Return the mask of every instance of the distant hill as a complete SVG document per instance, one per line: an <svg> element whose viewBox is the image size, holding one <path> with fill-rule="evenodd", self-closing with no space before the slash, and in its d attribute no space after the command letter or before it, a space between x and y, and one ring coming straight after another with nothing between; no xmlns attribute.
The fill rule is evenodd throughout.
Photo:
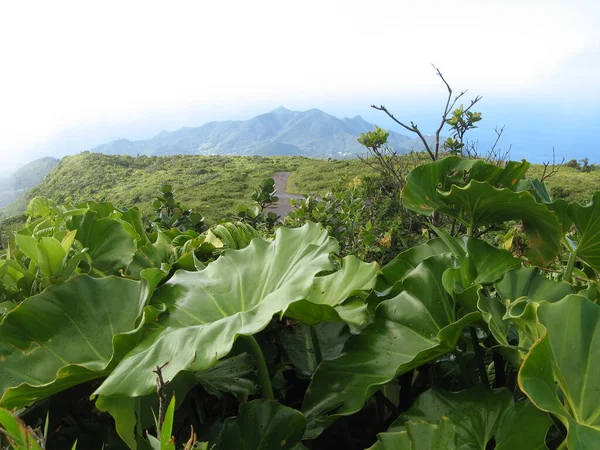
<svg viewBox="0 0 600 450"><path fill-rule="evenodd" d="M50 157L45 157L33 161L21 167L6 178L0 180L0 207L3 207L12 202L27 190L39 184L52 169L59 163L58 159Z"/></svg>
<svg viewBox="0 0 600 450"><path fill-rule="evenodd" d="M188 127L172 132L163 131L151 139L138 141L123 139L93 148L91 152L113 155L129 155L166 156L179 154L190 155L226 155L303 156L321 158L351 158L366 151L356 140L360 134L374 129L376 126L359 117L339 119L318 109L299 112L280 107L270 112L244 121L227 121L211 122L199 127ZM398 153L404 153L410 150L421 150L423 147L420 141L390 130L388 142Z"/></svg>

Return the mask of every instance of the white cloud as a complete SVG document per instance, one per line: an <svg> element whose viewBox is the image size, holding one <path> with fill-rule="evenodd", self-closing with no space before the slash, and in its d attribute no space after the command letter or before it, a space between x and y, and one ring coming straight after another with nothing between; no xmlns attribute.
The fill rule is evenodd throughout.
<svg viewBox="0 0 600 450"><path fill-rule="evenodd" d="M2 155L48 139L62 129L79 123L131 121L136 117L196 107L218 111L225 107L273 101L277 104L310 98L338 100L347 98L409 95L412 99L444 92L428 63L435 62L457 88L469 87L473 92L496 95L543 95L565 89L576 95L593 89L600 64L598 54L599 33L594 29L600 8L591 2L514 1L315 1L115 1L89 2L56 0L51 2L3 2L0 9L0 149ZM578 70L572 70L575 57Z"/></svg>

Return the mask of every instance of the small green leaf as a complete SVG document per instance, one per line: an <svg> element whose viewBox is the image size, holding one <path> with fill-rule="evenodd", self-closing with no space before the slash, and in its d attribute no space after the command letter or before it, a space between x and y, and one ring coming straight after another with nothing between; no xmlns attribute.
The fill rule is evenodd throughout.
<svg viewBox="0 0 600 450"><path fill-rule="evenodd" d="M174 440L172 436L174 417L175 405L176 405L175 396L173 396L165 413L164 421L160 429L160 434L161 450L175 450L175 444Z"/></svg>
<svg viewBox="0 0 600 450"><path fill-rule="evenodd" d="M42 237L38 243L37 247L38 257L38 265L43 275L48 278L58 276L62 273L63 264L66 258L66 253L61 244L58 240L52 237Z"/></svg>

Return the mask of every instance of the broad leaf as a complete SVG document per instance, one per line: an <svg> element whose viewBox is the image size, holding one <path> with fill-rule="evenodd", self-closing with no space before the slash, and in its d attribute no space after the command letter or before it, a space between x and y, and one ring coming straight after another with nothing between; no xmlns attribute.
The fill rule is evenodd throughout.
<svg viewBox="0 0 600 450"><path fill-rule="evenodd" d="M519 384L522 390L538 408L556 415L568 429L567 446L572 450L597 448L600 438L600 355L598 351L600 347L600 306L579 295L570 295L555 303L541 303L538 309L539 320L546 327L546 334L532 347L523 364L519 373Z"/></svg>
<svg viewBox="0 0 600 450"><path fill-rule="evenodd" d="M515 190L519 181L529 168L529 163L509 162L505 169L479 160L456 157L448 157L431 163L421 165L413 169L407 177L407 183L402 192L403 204L409 209L423 215L430 215L441 206L445 210L441 212L447 213L452 207L447 205L441 197L441 192L449 191L453 185L464 185L473 180L490 183L493 187Z"/></svg>
<svg viewBox="0 0 600 450"><path fill-rule="evenodd" d="M490 284L502 278L504 273L521 265L520 261L508 252L493 247L481 240L467 237L459 238L448 237L449 243L440 238L434 239L426 243L402 252L382 269L382 277L389 286L402 279L422 261L428 257L445 253L452 253L458 259L469 258L473 265L473 275L469 281L470 284ZM462 286L466 289L470 286Z"/></svg>
<svg viewBox="0 0 600 450"><path fill-rule="evenodd" d="M447 417L442 417L439 424L434 424L423 422L407 422L401 431L395 431L391 430L387 432L378 434L378 442L368 449L371 450L455 450L458 448L456 431L451 421Z"/></svg>
<svg viewBox="0 0 600 450"><path fill-rule="evenodd" d="M363 294L375 286L376 278L379 268L377 263L366 263L353 256L346 256L342 261L342 268L333 274L316 278L312 288L305 301L293 303L286 311L285 315L308 324L314 324L324 321L345 321L354 325L359 326L368 319L366 305L355 304L349 307L340 307L345 301L351 297Z"/></svg>
<svg viewBox="0 0 600 450"><path fill-rule="evenodd" d="M42 237L37 245L37 250L38 256L37 261L40 269L43 275L48 278L59 276L62 272L63 264L66 258L66 253L63 247L59 241L52 237Z"/></svg>
<svg viewBox="0 0 600 450"><path fill-rule="evenodd" d="M115 361L128 349L126 343L128 336L121 333L128 333L136 328L136 322L142 311L142 286L140 282L112 277L96 279L83 275L71 279L64 283L52 286L43 292L24 301L8 313L0 324L0 341L5 345L0 356L0 404L12 408L26 405L77 384L107 375Z"/></svg>
<svg viewBox="0 0 600 450"><path fill-rule="evenodd" d="M71 230L77 229L77 238L84 247L88 248L88 252L92 259L94 268L105 274L116 273L120 270L124 270L132 260L135 250L135 245L132 236L128 233L123 224L115 220L108 218L99 219L98 213L89 210L85 215L74 216L69 222L69 226Z"/></svg>
<svg viewBox="0 0 600 450"><path fill-rule="evenodd" d="M264 400L255 400L241 406L237 417L226 419L222 430L219 447L223 450L288 450L300 443L306 426L306 418L298 411L280 404L274 401Z"/></svg>
<svg viewBox="0 0 600 450"><path fill-rule="evenodd" d="M308 223L300 229L279 228L274 241L255 239L246 249L225 251L218 259L199 272L179 271L155 292L152 302L166 305L169 312L159 320L159 329L146 337L143 342L126 356L96 392L96 394L142 396L155 390L155 381L152 371L156 364L170 361L163 371L165 379L171 379L181 371L203 371L213 366L230 352L236 338L241 335L253 335L267 326L273 315L284 312L292 302L307 298L315 276L320 272L334 269L328 253L338 251L338 245L319 224Z"/></svg>
<svg viewBox="0 0 600 450"><path fill-rule="evenodd" d="M421 394L410 409L399 418L392 426L392 430L401 430L412 421L438 422L445 416L455 425L460 450L486 450L491 439L495 440L495 450L535 450L546 449L545 437L551 423L549 416L528 402L514 403L512 393L506 389L492 390L479 386L465 391L454 393L433 389Z"/></svg>
<svg viewBox="0 0 600 450"><path fill-rule="evenodd" d="M569 214L578 230L580 235L576 250L576 255L597 271L600 271L600 191L594 194L592 202L586 206L582 206L576 203L571 203L568 208Z"/></svg>
<svg viewBox="0 0 600 450"><path fill-rule="evenodd" d="M496 284L496 289L499 295L502 300L514 301L522 297L535 301L541 301L546 300L550 302L554 302L559 300L570 294L574 294L575 290L572 285L565 282L552 281L540 274L538 268L529 267L510 271L504 275L503 279Z"/></svg>
<svg viewBox="0 0 600 450"><path fill-rule="evenodd" d="M521 192L514 192L508 189L497 189L487 183L472 181L464 188L453 186L450 191L441 193L441 197L445 203L457 209L448 210L441 207L440 211L457 218L472 230L488 225L502 223L513 220L522 220L524 231L528 238L528 248L527 257L535 264L545 265L553 260L558 253L560 242L560 228L556 216L544 205L536 202L531 193L525 191Z"/></svg>
<svg viewBox="0 0 600 450"><path fill-rule="evenodd" d="M511 328L511 323L515 326L519 336L518 347L523 351L527 352L533 343L539 336L539 326L537 318L537 303L531 303L545 300L551 302L559 301L566 296L575 293L573 286L567 283L550 280L540 274L538 268L530 267L510 271L505 274L502 280L495 284L499 298L480 295L478 302L478 307L496 340L505 347L509 347L507 336ZM513 365L520 365L522 357L514 347L512 350L504 349L505 355Z"/></svg>
<svg viewBox="0 0 600 450"><path fill-rule="evenodd" d="M449 254L427 258L403 279L401 293L394 298L381 302L376 308L374 321L359 334L349 338L339 358L323 362L316 371L305 398L303 408L309 421L308 437L315 437L338 417L352 414L360 410L367 399L383 385L397 376L449 352L455 347L463 327L481 317L478 313L472 313L460 319L456 318L453 300L443 287L441 279L445 270L455 265Z"/></svg>

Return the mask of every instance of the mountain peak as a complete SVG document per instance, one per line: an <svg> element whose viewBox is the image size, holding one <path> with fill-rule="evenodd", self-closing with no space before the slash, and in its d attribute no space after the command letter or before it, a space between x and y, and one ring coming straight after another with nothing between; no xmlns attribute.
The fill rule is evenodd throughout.
<svg viewBox="0 0 600 450"><path fill-rule="evenodd" d="M282 105L273 110L272 113L286 113L291 112L290 110L286 108Z"/></svg>

